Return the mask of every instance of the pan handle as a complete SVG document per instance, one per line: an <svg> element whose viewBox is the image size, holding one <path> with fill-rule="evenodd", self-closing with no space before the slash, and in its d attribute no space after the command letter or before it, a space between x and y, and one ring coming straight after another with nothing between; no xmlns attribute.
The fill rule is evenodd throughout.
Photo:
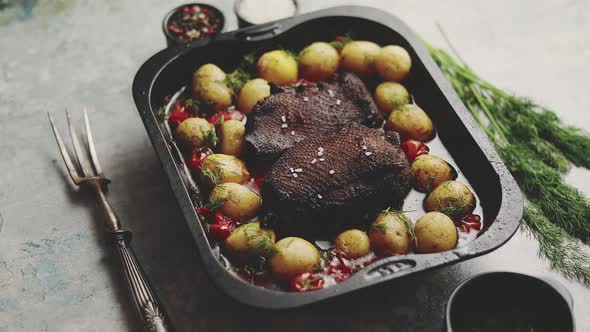
<svg viewBox="0 0 590 332"><path fill-rule="evenodd" d="M355 273L350 279L361 279L365 282L371 283L375 283L384 279L390 279L398 276L401 274L407 274L416 269L421 269L416 259L406 256L401 256L399 257L390 257L390 258L378 261Z"/></svg>

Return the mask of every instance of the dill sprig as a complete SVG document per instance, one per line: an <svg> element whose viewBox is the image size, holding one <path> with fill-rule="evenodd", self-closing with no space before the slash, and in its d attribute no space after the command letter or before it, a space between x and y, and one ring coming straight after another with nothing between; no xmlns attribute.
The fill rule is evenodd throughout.
<svg viewBox="0 0 590 332"><path fill-rule="evenodd" d="M590 267L588 255L583 252L583 245L576 238L590 243L590 202L583 194L564 182L562 175L570 168L570 162L590 169L590 137L581 130L570 126L563 125L555 113L526 98L511 95L482 79L461 61L456 60L444 50L434 48L426 44L432 56L478 124L491 139L507 167L513 175L529 202L525 210L524 220L527 228L540 243L540 255L548 259L552 267L568 277L577 279L590 286Z"/></svg>
<svg viewBox="0 0 590 332"><path fill-rule="evenodd" d="M524 217L526 228L533 237L538 240L540 248L539 251L540 256L545 257L554 269L561 271L565 276L571 279L576 279L590 286L590 258L583 245L566 234L563 229L550 222L550 221L536 205L529 203L524 211Z"/></svg>
<svg viewBox="0 0 590 332"><path fill-rule="evenodd" d="M252 52L245 55L240 63L235 70L230 73L226 76L226 82L230 88L234 91L234 95L238 93L246 82L250 80L254 77L255 68L254 68L257 57L257 52Z"/></svg>

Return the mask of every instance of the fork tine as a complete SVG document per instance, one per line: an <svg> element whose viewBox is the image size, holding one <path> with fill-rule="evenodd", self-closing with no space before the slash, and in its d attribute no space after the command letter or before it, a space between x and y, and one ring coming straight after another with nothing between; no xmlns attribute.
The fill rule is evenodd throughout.
<svg viewBox="0 0 590 332"><path fill-rule="evenodd" d="M48 113L49 120L61 154L70 175L74 183L78 185L80 182L80 178L77 171L70 158L64 144L62 139L53 121L52 117L50 113Z"/></svg>
<svg viewBox="0 0 590 332"><path fill-rule="evenodd" d="M91 158L92 163L97 176L104 176L103 172L98 160L94 144L93 139L92 133L90 128L89 119L86 107L83 111L84 115L85 125L85 130L87 143Z"/></svg>
<svg viewBox="0 0 590 332"><path fill-rule="evenodd" d="M91 171L83 156L81 148L74 128L71 121L70 113L66 111L67 120L69 128L71 138L74 148L75 153L79 164L82 170L83 176L92 176Z"/></svg>

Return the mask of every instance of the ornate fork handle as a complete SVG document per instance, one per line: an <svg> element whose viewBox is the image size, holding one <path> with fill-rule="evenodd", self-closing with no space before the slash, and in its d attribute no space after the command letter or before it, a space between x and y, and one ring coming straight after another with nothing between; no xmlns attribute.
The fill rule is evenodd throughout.
<svg viewBox="0 0 590 332"><path fill-rule="evenodd" d="M47 115L59 149L69 174L74 184L91 190L96 193L99 206L104 214L104 225L107 232L112 235L129 289L138 313L142 320L144 329L149 332L167 332L173 329L155 293L129 244L131 240L131 231L123 230L116 214L107 199L103 190L110 181L105 176L98 160L90 127L89 119L86 110L84 110L84 117L87 146L90 158L90 165L84 156L69 114L66 112L69 131L78 165L75 166L56 127L50 114Z"/></svg>
<svg viewBox="0 0 590 332"><path fill-rule="evenodd" d="M91 180L85 183L94 189L97 195L101 209L106 217L105 224L107 231L113 235L113 238L128 286L138 313L142 319L146 331L155 332L167 332L172 330L170 327L164 312L144 272L139 263L133 250L129 245L133 234L129 231L121 229L120 223L116 214L107 199L102 188L102 184L109 181L104 178L94 181Z"/></svg>
<svg viewBox="0 0 590 332"><path fill-rule="evenodd" d="M143 320L145 331L164 332L170 331L167 325L165 316L153 291L146 278L142 268L139 264L133 250L129 245L131 239L131 235L130 231L120 230L113 233L116 242L116 246L122 265L127 282L135 304L138 311Z"/></svg>

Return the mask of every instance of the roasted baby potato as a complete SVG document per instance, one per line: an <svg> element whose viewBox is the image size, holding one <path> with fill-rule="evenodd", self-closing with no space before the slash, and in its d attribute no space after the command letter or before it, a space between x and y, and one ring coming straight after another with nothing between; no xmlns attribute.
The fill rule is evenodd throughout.
<svg viewBox="0 0 590 332"><path fill-rule="evenodd" d="M245 126L243 122L238 120L227 120L222 123L219 128L219 133L221 141L220 150L222 154L231 155L238 157L242 154L244 143L243 145L245 130Z"/></svg>
<svg viewBox="0 0 590 332"><path fill-rule="evenodd" d="M393 130L399 133L403 139L414 139L423 142L430 140L433 137L434 133L433 125L431 120L425 112L419 107L413 104L406 104L391 112L388 118L386 126L388 130Z"/></svg>
<svg viewBox="0 0 590 332"><path fill-rule="evenodd" d="M258 60L256 68L257 70L258 76L270 82L272 82L278 85L284 85L296 81L298 77L298 66L295 57L291 54L284 50L275 50L263 54Z"/></svg>
<svg viewBox="0 0 590 332"><path fill-rule="evenodd" d="M276 237L274 231L271 229L265 229L260 227L260 222L255 221L240 226L233 231L225 241L225 248L230 255L237 258L244 259L259 257L265 257L271 253Z"/></svg>
<svg viewBox="0 0 590 332"><path fill-rule="evenodd" d="M380 109L384 114L388 115L392 111L402 106L410 103L411 99L409 93L404 86L398 83L394 82L383 82L377 86L374 96L377 104Z"/></svg>
<svg viewBox="0 0 590 332"><path fill-rule="evenodd" d="M203 177L210 186L223 183L244 183L250 179L250 174L247 169L245 163L241 160L234 156L223 154L213 154L206 157L202 162L200 166Z"/></svg>
<svg viewBox="0 0 590 332"><path fill-rule="evenodd" d="M300 74L303 78L312 81L320 81L328 78L335 73L338 67L339 59L339 55L336 49L328 43L322 42L315 42L305 48L300 52L298 57Z"/></svg>
<svg viewBox="0 0 590 332"><path fill-rule="evenodd" d="M412 223L410 219L401 212L386 210L381 213L371 225L369 231L369 237L371 246L377 255L382 257L396 255L402 255L408 253L413 244L412 237Z"/></svg>
<svg viewBox="0 0 590 332"><path fill-rule="evenodd" d="M363 78L368 78L375 73L374 61L381 49L378 44L368 41L351 41L344 46L341 52L340 61L340 65L343 69L354 73Z"/></svg>
<svg viewBox="0 0 590 332"><path fill-rule="evenodd" d="M424 202L425 211L438 211L448 216L453 219L459 219L464 216L471 213L474 209L476 204L475 197L468 187L464 184L458 181L447 181L436 187L426 198Z"/></svg>
<svg viewBox="0 0 590 332"><path fill-rule="evenodd" d="M344 253L347 257L352 258L357 258L368 255L370 250L370 245L369 238L366 233L360 230L356 229L353 229L342 232L336 238L335 242L336 248Z"/></svg>
<svg viewBox="0 0 590 332"><path fill-rule="evenodd" d="M228 86L226 82L226 75L218 66L211 64L207 64L200 67L193 75L192 90L193 98L211 105L214 110L223 110L232 105L232 91Z"/></svg>
<svg viewBox="0 0 590 332"><path fill-rule="evenodd" d="M261 206L262 201L260 196L241 184L233 183L224 183L216 186L209 195L209 203L212 205L219 205L218 210L222 214L231 218L238 222L246 221L256 216L257 213Z"/></svg>
<svg viewBox="0 0 590 332"><path fill-rule="evenodd" d="M434 253L441 252L453 249L456 247L458 240L458 236L456 227L454 223L449 217L442 213L438 212L429 212L419 219L416 223L414 230L416 238L416 250L420 253Z"/></svg>
<svg viewBox="0 0 590 332"><path fill-rule="evenodd" d="M375 59L375 67L378 74L383 80L399 82L405 78L410 71L411 67L411 59L409 53L402 47L395 45L390 45L382 48Z"/></svg>
<svg viewBox="0 0 590 332"><path fill-rule="evenodd" d="M320 264L320 256L319 252L315 246L309 242L301 238L295 237L287 237L277 242L273 248L273 252L270 257L269 264L271 273L276 277L283 280L288 280L296 275L307 272L313 272L315 268Z"/></svg>
<svg viewBox="0 0 590 332"><path fill-rule="evenodd" d="M213 147L217 141L214 126L205 119L201 118L192 117L183 121L176 129L176 137L182 145L188 149L192 148L209 147Z"/></svg>
<svg viewBox="0 0 590 332"><path fill-rule="evenodd" d="M453 168L444 160L438 157L428 154L419 156L412 162L411 169L412 181L415 189L422 192L428 192L447 181L453 180L455 174Z"/></svg>
<svg viewBox="0 0 590 332"><path fill-rule="evenodd" d="M266 80L260 78L256 78L249 81L245 84L240 91L238 98L238 109L242 112L246 114L250 113L258 101L266 97L270 96L270 86Z"/></svg>

